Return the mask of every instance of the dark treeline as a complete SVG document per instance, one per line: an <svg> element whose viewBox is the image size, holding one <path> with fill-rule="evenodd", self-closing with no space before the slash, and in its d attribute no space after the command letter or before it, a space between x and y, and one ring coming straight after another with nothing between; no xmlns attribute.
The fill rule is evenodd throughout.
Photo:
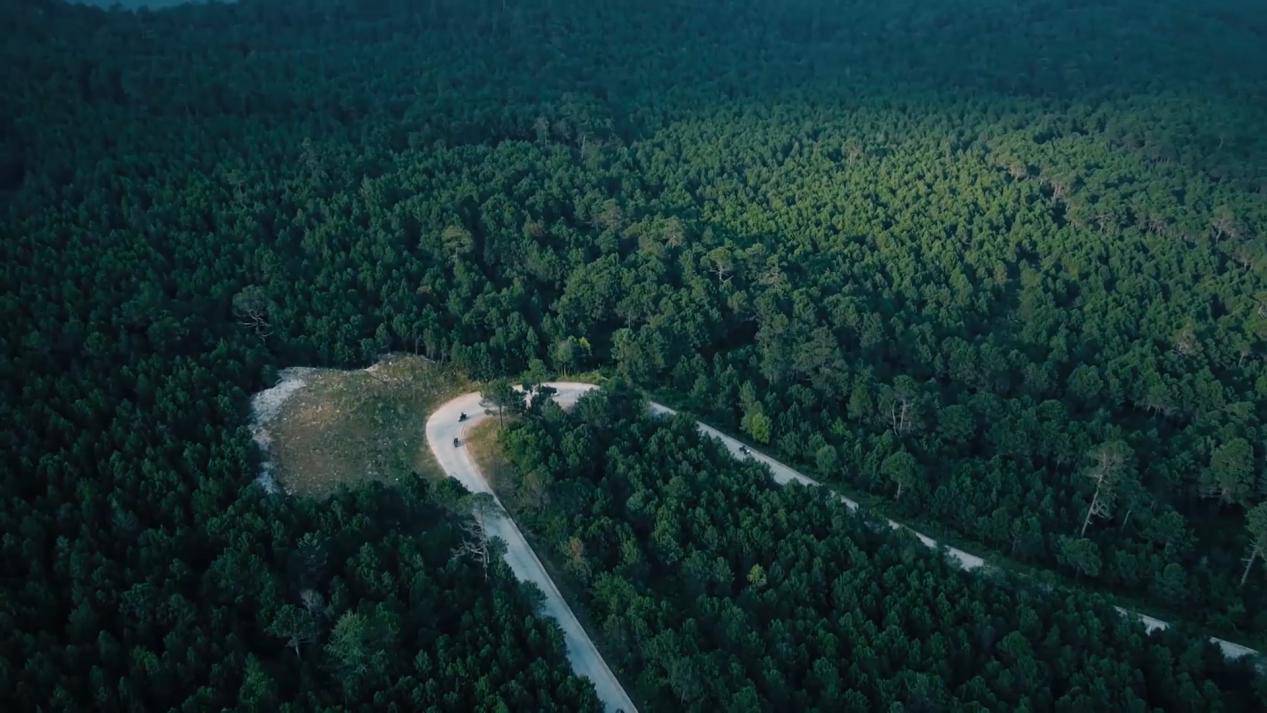
<svg viewBox="0 0 1267 713"><path fill-rule="evenodd" d="M53 710L311 711L371 707L386 710L601 710L590 684L573 676L564 657L563 638L552 624L535 616L536 599L498 559L487 575L477 561L454 555L471 538L448 508L466 501L448 482L438 498L417 478L404 490L372 485L322 501L272 501L256 489L219 510L204 488L193 492L204 511L197 524L155 525L148 517L159 504L185 492L156 492L148 508L132 504L127 482L114 481L114 492L101 497L92 482L79 485L81 505L47 524L30 515L6 529L6 557L26 556L27 580L12 587L3 618L8 631L0 672L10 709ZM41 547L56 552L51 565ZM209 476L229 477L209 467Z"/></svg>
<svg viewBox="0 0 1267 713"><path fill-rule="evenodd" d="M85 707L126 707L133 698L199 708L232 704L253 654L286 697L297 695L300 670L326 672L308 696L343 702L328 655L298 657L251 620L269 611L262 600L227 608L203 591L206 566L253 537L246 512L268 520L274 548L296 548L317 513L255 494L246 397L289 364L361 366L387 350L417 351L484 376L610 366L813 470L1012 556L1182 611L1237 636L1267 633L1264 484L1264 225L1264 17L1259 2L999 1L651 3L262 0L122 14L43 1L0 3L0 211L0 416L3 445L1 690L17 690L24 706L55 699ZM188 638L166 640L172 607L133 607L146 627L118 614L125 593L149 581L160 603L180 594ZM446 543L444 534L400 530L421 549ZM282 551L253 564L285 583ZM84 642L90 629L117 642L117 649ZM427 497L397 493L411 506L430 511ZM156 564L145 546L173 541ZM354 591L347 612L374 604ZM371 514L353 497L349 519Z"/></svg>
<svg viewBox="0 0 1267 713"><path fill-rule="evenodd" d="M721 446L699 435L691 418L657 421L631 392L620 386L583 397L572 414L543 399L502 438L515 476L499 481L520 521L534 530L578 587L615 663L623 666L638 695L653 709L874 711L879 710L1177 710L1258 710L1263 702L1245 690L1255 677L1247 668L1232 671L1206 643L1174 633L1150 637L1101 599L1074 594L1030 592L956 570L909 536L854 515L823 490L778 486L756 462L735 462Z"/></svg>

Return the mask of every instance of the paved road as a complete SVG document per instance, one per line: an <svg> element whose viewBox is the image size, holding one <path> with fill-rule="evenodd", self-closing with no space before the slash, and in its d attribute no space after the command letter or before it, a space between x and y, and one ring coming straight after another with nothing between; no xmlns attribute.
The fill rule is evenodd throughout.
<svg viewBox="0 0 1267 713"><path fill-rule="evenodd" d="M562 597L513 521L502 514L489 520L490 531L507 543L506 559L518 579L532 581L546 594L545 613L558 621L564 632L569 658L576 672L594 682L600 698L609 710L635 710L620 684L610 670ZM465 429L487 418L479 405L480 395L472 392L442 405L428 420L426 429L428 441L442 469L474 492L493 493L483 475L470 459L465 447L453 448L453 437L461 438ZM782 485L795 481L808 486L821 486L819 482L701 422L696 422L700 432L718 440L737 458L750 458L767 465L775 481ZM574 404L579 397L597 386L578 382L549 382L557 391L554 399L565 407ZM945 545L943 550L960 568L971 571L986 565L983 557ZM1210 637L1228 659L1259 654L1255 649L1215 637ZM1169 627L1170 623L1117 606L1118 611L1141 621L1148 632ZM886 520L891 528L908 530L928 548L944 547L934 539L893 520ZM666 415L677 413L673 409L654 402L649 405L653 413ZM858 510L859 503L840 495L840 500L851 510ZM467 422L458 423L458 415L464 411L470 416Z"/></svg>
<svg viewBox="0 0 1267 713"><path fill-rule="evenodd" d="M608 711L634 713L636 709L625 691L596 648L517 526L505 513L498 502L499 510L486 516L485 523L490 535L501 539L506 545L505 560L518 580L534 583L544 595L543 613L557 622L563 633L568 658L575 672L593 682L598 696ZM470 457L464 444L466 431L487 419L478 393L469 393L445 403L430 416L426 425L427 441L441 468L472 492L494 494L487 481ZM555 399L565 406L571 405L585 392L596 387L588 384L553 383L559 391ZM462 411L469 415L466 421L458 422ZM462 445L454 447L453 438L458 438Z"/></svg>

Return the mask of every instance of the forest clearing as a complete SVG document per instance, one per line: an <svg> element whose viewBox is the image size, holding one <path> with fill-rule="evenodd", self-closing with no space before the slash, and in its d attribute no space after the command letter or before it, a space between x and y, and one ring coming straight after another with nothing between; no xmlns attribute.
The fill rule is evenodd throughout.
<svg viewBox="0 0 1267 713"><path fill-rule="evenodd" d="M353 487L367 481L395 483L414 474L435 478L441 477L416 424L422 423L436 405L470 387L470 382L456 370L410 354L388 355L362 370L295 368L282 370L279 385L254 397L253 404L263 396L264 400L255 410L256 439L269 458L263 466L289 494L318 497L327 496L340 487Z"/></svg>

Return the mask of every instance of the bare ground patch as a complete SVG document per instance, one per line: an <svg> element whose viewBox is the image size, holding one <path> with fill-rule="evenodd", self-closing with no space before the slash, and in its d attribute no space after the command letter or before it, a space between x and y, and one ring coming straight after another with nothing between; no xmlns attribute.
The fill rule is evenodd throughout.
<svg viewBox="0 0 1267 713"><path fill-rule="evenodd" d="M290 493L323 498L343 485L351 486L368 481L395 483L415 473L434 478L444 477L435 464L425 440L425 421L432 410L449 398L473 388L472 382L454 369L411 355L392 355L364 370L307 369L303 373L303 385L286 396L266 423L266 446L276 480Z"/></svg>

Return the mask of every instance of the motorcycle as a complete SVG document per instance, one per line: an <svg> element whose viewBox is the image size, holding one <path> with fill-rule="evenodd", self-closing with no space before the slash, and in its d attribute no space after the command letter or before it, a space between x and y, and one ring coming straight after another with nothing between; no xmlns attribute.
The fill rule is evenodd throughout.
<svg viewBox="0 0 1267 713"><path fill-rule="evenodd" d="M458 420L461 422L467 420L468 416L465 412L461 412Z"/></svg>

